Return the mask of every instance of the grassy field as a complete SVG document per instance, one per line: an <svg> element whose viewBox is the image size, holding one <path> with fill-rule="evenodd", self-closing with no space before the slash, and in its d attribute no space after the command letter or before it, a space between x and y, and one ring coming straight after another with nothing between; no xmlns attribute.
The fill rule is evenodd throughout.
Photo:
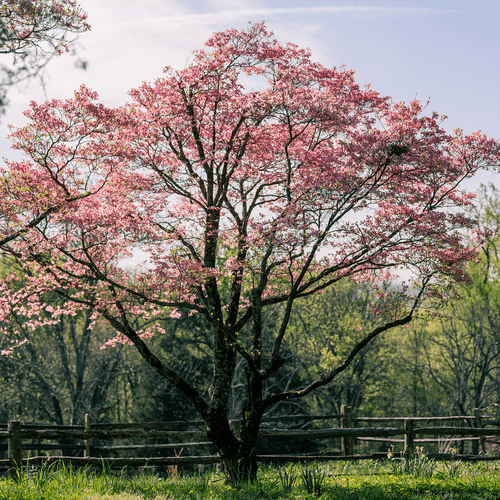
<svg viewBox="0 0 500 500"><path fill-rule="evenodd" d="M239 500L286 499L385 500L414 499L500 500L500 462L484 462L476 464L465 464L457 461L436 463L423 457L416 457L404 467L400 461L338 462L325 464L289 465L280 468L263 465L259 473L259 480L253 484L246 483L225 485L223 473L208 471L194 477L178 475L164 479L151 473L146 473L130 476L123 471L117 475L110 472L93 472L62 467L51 470L35 470L22 474L17 482L4 478L0 479L0 500L151 500L216 499Z"/></svg>

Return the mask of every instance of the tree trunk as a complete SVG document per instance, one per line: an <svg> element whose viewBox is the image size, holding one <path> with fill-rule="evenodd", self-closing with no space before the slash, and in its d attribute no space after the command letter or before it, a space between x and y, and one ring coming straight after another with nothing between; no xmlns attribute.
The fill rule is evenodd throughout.
<svg viewBox="0 0 500 500"><path fill-rule="evenodd" d="M249 481L254 482L257 478L257 471L258 469L256 457L256 445L260 424L261 416L255 417L250 416L250 418L245 419L243 422L241 434L239 454L238 469L240 480Z"/></svg>
<svg viewBox="0 0 500 500"><path fill-rule="evenodd" d="M256 413L252 414L247 413L242 422L240 438L235 434L236 428L230 426L228 420L223 418L213 421L208 425L207 432L207 437L211 440L222 459L225 470L227 483L237 484L249 481L254 482L257 478L257 468L256 453L255 449L260 425L261 415Z"/></svg>

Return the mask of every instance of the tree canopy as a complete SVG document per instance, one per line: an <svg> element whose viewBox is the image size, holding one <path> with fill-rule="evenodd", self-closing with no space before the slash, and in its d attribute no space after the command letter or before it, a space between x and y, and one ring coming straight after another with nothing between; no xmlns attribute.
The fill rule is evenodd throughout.
<svg viewBox="0 0 500 500"><path fill-rule="evenodd" d="M89 30L90 26L87 22L87 15L74 0L3 0L0 4L0 54L11 56L11 63L0 65L0 110L6 106L6 96L8 88L30 78L41 76L41 72L53 55L69 51L69 43L74 40L73 35Z"/></svg>
<svg viewBox="0 0 500 500"><path fill-rule="evenodd" d="M128 342L134 345L146 362L188 397L207 425L207 434L227 463L250 470L262 414L277 402L302 397L333 380L373 338L390 328L409 323L424 297L439 298L455 282L466 282L465 266L476 254L462 234L475 223L464 211L474 197L460 188L461 181L500 163L500 144L478 132L466 136L460 129L449 135L441 126L438 112L426 117L421 102L397 103L355 83L353 70L325 67L311 60L311 53L292 44L279 44L260 22L243 31L229 30L214 34L184 70L165 69L165 76L130 92L131 102L113 110L97 103L97 94L82 86L72 99L30 105L29 124L12 132L14 147L26 153L26 160L5 165L1 185L0 242L4 251L20 259L27 273L22 289L12 290L7 277L2 284L1 319L7 321L12 308L30 317L32 327L56 320L56 316L91 309L93 321L106 320L118 334L107 343ZM283 365L289 323L294 300L317 293L343 279L386 281L402 267L414 271L412 286L381 293L377 301L378 324L364 333L346 357L300 388L274 393L266 385ZM167 311L173 319L183 314L202 315L211 327L213 373L207 397L149 349L148 338L163 331L153 320ZM246 370L241 437L232 434L228 420L229 393L238 360L243 360ZM135 273L128 272L120 262L139 248L149 256ZM282 303L280 320L273 329L264 328L265 308ZM43 299L51 291L65 299L56 309ZM250 77L266 84L262 90L248 90L243 84Z"/></svg>

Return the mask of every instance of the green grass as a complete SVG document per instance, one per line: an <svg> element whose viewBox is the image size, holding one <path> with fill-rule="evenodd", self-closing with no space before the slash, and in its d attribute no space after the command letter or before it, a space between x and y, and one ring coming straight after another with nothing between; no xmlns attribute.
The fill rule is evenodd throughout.
<svg viewBox="0 0 500 500"><path fill-rule="evenodd" d="M398 461L335 462L326 464L288 465L280 468L263 465L259 472L259 480L253 484L243 483L231 486L224 484L224 476L221 472L209 471L200 476L171 477L164 479L151 473L132 475L122 473L114 474L109 471L93 472L63 467L33 471L21 474L17 482L6 478L0 478L0 500L213 500L217 499L236 500L288 499L381 500L420 499L431 500L500 500L500 462L471 464L455 462L436 463L421 456L414 457L415 463L409 463L406 468Z"/></svg>

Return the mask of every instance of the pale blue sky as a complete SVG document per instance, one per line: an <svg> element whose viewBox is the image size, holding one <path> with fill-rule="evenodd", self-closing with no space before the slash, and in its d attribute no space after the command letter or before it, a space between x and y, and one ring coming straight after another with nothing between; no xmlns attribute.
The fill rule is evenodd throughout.
<svg viewBox="0 0 500 500"><path fill-rule="evenodd" d="M81 0L82 7L88 12L92 31L80 37L81 54L89 61L88 72L75 69L72 58L63 56L52 62L46 92L48 98L70 98L74 90L83 82L99 93L104 103L111 106L122 104L127 98L127 90L159 76L164 65L183 67L189 59L191 50L200 48L213 31L245 27L249 21L256 22L263 20L281 42L292 42L312 49L314 59L327 66L345 66L356 71L356 80L361 84L370 83L375 90L394 99L409 101L416 96L424 102L430 97L429 113L434 110L449 116L446 128L462 127L467 133L480 129L488 135L500 139L500 83L500 24L498 3L481 3L465 0L413 0L350 1L330 0L196 0ZM42 101L46 99L40 88L34 84L20 92L12 92L10 96L12 103L0 126L0 145L3 156L14 158L14 152L8 151L6 124L22 125L25 121L22 114L31 99Z"/></svg>

